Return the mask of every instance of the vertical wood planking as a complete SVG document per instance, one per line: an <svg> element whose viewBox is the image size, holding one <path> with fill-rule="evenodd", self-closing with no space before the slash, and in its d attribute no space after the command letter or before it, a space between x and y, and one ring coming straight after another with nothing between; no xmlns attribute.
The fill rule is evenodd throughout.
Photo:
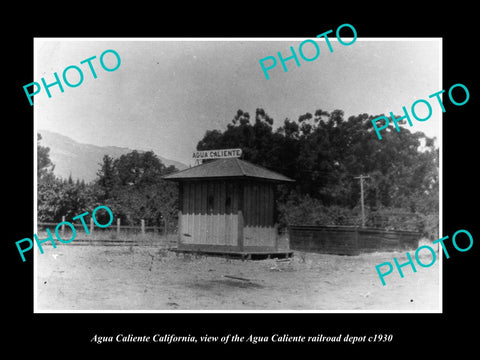
<svg viewBox="0 0 480 360"><path fill-rule="evenodd" d="M239 246L240 250L245 246L266 246L274 248L277 243L277 236L274 225L275 209L275 190L272 183L264 181L240 180L195 180L181 183L179 195L179 243ZM208 207L208 196L212 196L213 201L211 209ZM227 207L227 198L229 198L229 204ZM183 236L184 233L191 236Z"/></svg>
<svg viewBox="0 0 480 360"><path fill-rule="evenodd" d="M193 198L194 192L193 183L189 182L189 185L188 190L189 188L188 197L188 220L189 218L188 225L188 229L187 233L191 236L189 237L188 238L188 243L192 243L193 235L194 216L193 215Z"/></svg>
<svg viewBox="0 0 480 360"><path fill-rule="evenodd" d="M202 225L201 206L202 198L201 185L202 187L201 181L197 181L195 184L195 215L194 215L196 220L195 223L195 242L198 243L202 243Z"/></svg>
<svg viewBox="0 0 480 360"><path fill-rule="evenodd" d="M190 240L192 243L196 243L195 236L195 225L196 221L195 214L195 189L196 183L191 181L190 186L190 202L189 200L190 211L189 211L191 219L190 231L189 234L191 235Z"/></svg>
<svg viewBox="0 0 480 360"><path fill-rule="evenodd" d="M243 242L243 246L248 244L249 230L251 226L250 213L249 208L250 210L250 186L249 181L245 181L243 187L243 197L242 195L243 203L242 215L243 217L243 234L242 238Z"/></svg>
<svg viewBox="0 0 480 360"><path fill-rule="evenodd" d="M271 195L270 197L271 184L266 182L265 187L265 194L266 202L265 200L266 207L265 212L266 210L265 219L265 228L267 232L269 235L269 242L270 244L274 243L275 238L272 237L272 233L271 228L273 224L271 222Z"/></svg>
<svg viewBox="0 0 480 360"><path fill-rule="evenodd" d="M249 245L254 245L255 241L257 237L258 219L258 188L256 183L252 182L251 187L251 199L250 206L251 204L250 210L253 216L250 238L249 241L250 241Z"/></svg>
<svg viewBox="0 0 480 360"><path fill-rule="evenodd" d="M261 192L260 186L258 183L254 183L254 192L253 196L254 202L253 201L254 206L253 210L255 214L255 225L257 229L259 225L261 217L261 207L260 198Z"/></svg>
<svg viewBox="0 0 480 360"><path fill-rule="evenodd" d="M269 205L268 200L268 184L264 182L263 187L263 221L262 223L263 231L265 234L267 241L269 245L272 243L271 234L268 222L268 209Z"/></svg>
<svg viewBox="0 0 480 360"><path fill-rule="evenodd" d="M228 244L233 246L237 245L238 237L238 227L237 220L238 216L237 201L236 196L237 198L237 185L235 181L231 181L229 187L231 203L230 207L229 222L230 236L229 234Z"/></svg>
<svg viewBox="0 0 480 360"><path fill-rule="evenodd" d="M237 232L237 244L241 252L244 248L244 217L243 213L244 207L244 195L245 187L244 182L236 182L236 201L237 225L238 223Z"/></svg>
<svg viewBox="0 0 480 360"><path fill-rule="evenodd" d="M233 182L232 185L232 192L231 197L232 205L231 217L232 221L231 222L232 236L230 240L230 245L238 245L238 186L237 182Z"/></svg>
<svg viewBox="0 0 480 360"><path fill-rule="evenodd" d="M239 201L239 186L237 182L235 182L234 185L233 189L232 206L232 213L233 219L232 226L234 238L233 236L232 240L232 245L238 245L238 213L239 209L238 205Z"/></svg>
<svg viewBox="0 0 480 360"><path fill-rule="evenodd" d="M245 239L245 244L250 246L255 235L255 225L256 221L255 204L255 188L252 182L249 182L248 189L248 207L247 212L248 210L247 216L249 220L248 229Z"/></svg>
<svg viewBox="0 0 480 360"><path fill-rule="evenodd" d="M269 212L268 225L269 227L273 227L273 240L276 245L278 251L277 237L278 239L277 229L275 225L276 225L274 221L274 205L275 207L274 200L274 186L273 184L269 184L269 197L268 201L269 205Z"/></svg>
<svg viewBox="0 0 480 360"><path fill-rule="evenodd" d="M270 244L270 233L267 224L267 218L268 204L267 200L268 192L267 184L263 182L262 187L262 224L261 224L263 236L265 236L267 245L268 244Z"/></svg>
<svg viewBox="0 0 480 360"><path fill-rule="evenodd" d="M256 229L258 229L260 222L261 211L260 196L260 186L259 184L255 182L254 185L254 205L255 221L255 225ZM258 233L256 230L256 235L258 235Z"/></svg>
<svg viewBox="0 0 480 360"><path fill-rule="evenodd" d="M219 227L220 205L220 183L216 180L214 187L214 228L215 240L215 244L220 245Z"/></svg>
<svg viewBox="0 0 480 360"><path fill-rule="evenodd" d="M231 226L232 216L231 205L232 187L232 183L230 182L226 182L225 185L225 213L224 217L225 221L225 245L230 245L231 243L232 231ZM230 199L230 203L227 207L227 199Z"/></svg>
<svg viewBox="0 0 480 360"><path fill-rule="evenodd" d="M266 199L265 204L266 207L265 212L266 210L265 217L265 226L269 227L270 225L271 227L271 220L270 222L271 213L270 204L271 206L270 188L270 184L266 184L265 193L265 197Z"/></svg>
<svg viewBox="0 0 480 360"><path fill-rule="evenodd" d="M256 222L256 214L255 207L256 209L255 189L254 185L251 181L249 185L250 190L249 199L249 212L251 215L250 220L251 218L251 222L252 228L255 226Z"/></svg>
<svg viewBox="0 0 480 360"><path fill-rule="evenodd" d="M188 232L188 208L189 184L190 183L187 182L183 183L182 191L183 193L182 202L182 225L181 232L182 242L183 242L187 241L183 234Z"/></svg>
<svg viewBox="0 0 480 360"><path fill-rule="evenodd" d="M188 239L190 239L190 243L195 243L195 221L196 223L195 214L195 182L190 183L190 191L189 208L190 206L189 212L190 220L191 218L189 229L189 234L192 236Z"/></svg>
<svg viewBox="0 0 480 360"><path fill-rule="evenodd" d="M274 190L274 186L272 183L269 187L270 199L269 198L270 210L270 216L269 220L271 225L274 225L275 221L274 220L274 213L275 203Z"/></svg>
<svg viewBox="0 0 480 360"><path fill-rule="evenodd" d="M213 244L219 245L218 244L218 226L217 222L218 210L218 182L214 181L212 183L213 206L212 215L211 214L212 221L212 238Z"/></svg>
<svg viewBox="0 0 480 360"><path fill-rule="evenodd" d="M232 181L232 185L231 190L232 190L231 197L231 225L230 223L231 228L231 232L232 236L230 240L230 244L233 245L238 245L238 202L237 195L238 197L237 188L237 183L236 181Z"/></svg>
<svg viewBox="0 0 480 360"><path fill-rule="evenodd" d="M201 243L201 218L200 214L201 198L201 182L196 180L194 190L195 194L194 209L194 213L195 221L194 225L195 239L195 243Z"/></svg>
<svg viewBox="0 0 480 360"><path fill-rule="evenodd" d="M190 182L186 182L185 185L185 219L184 230L184 234L188 234L190 230L190 223L191 219L189 202L190 192ZM189 238L184 236L183 238L185 243L190 243Z"/></svg>
<svg viewBox="0 0 480 360"><path fill-rule="evenodd" d="M206 244L207 242L207 188L207 182L205 181L201 181L201 196L200 215L201 222L200 220L201 226L201 235L200 239L201 243Z"/></svg>
<svg viewBox="0 0 480 360"><path fill-rule="evenodd" d="M206 206L207 201L206 196L207 198L207 185L205 181L200 181L198 190L199 192L199 201L198 208L199 214L198 212L197 216L199 220L199 243L206 243L206 232L207 228L206 225L207 215L206 217L207 209L207 204Z"/></svg>
<svg viewBox="0 0 480 360"><path fill-rule="evenodd" d="M206 221L207 229L207 239L206 243L208 244L212 244L214 243L213 232L213 213L212 209L208 200L213 194L213 186L212 182L207 182L207 205L206 203L207 211L207 217Z"/></svg>
<svg viewBox="0 0 480 360"><path fill-rule="evenodd" d="M262 228L264 223L264 212L265 208L264 197L264 187L262 183L261 182L258 186L259 191L258 194L258 201L259 219L259 223L258 221L259 228Z"/></svg>
<svg viewBox="0 0 480 360"><path fill-rule="evenodd" d="M183 225L183 193L184 183L180 182L179 185L179 200L178 221L178 228L177 243L177 247L181 245L182 241Z"/></svg>
<svg viewBox="0 0 480 360"><path fill-rule="evenodd" d="M262 206L260 203L260 187L258 183L254 183L254 195L253 193L254 199L254 207L253 211L255 215L254 228L254 233L252 241L252 245L256 245L259 241L263 241L260 237L260 222L261 210Z"/></svg>
<svg viewBox="0 0 480 360"><path fill-rule="evenodd" d="M218 225L217 221L218 211L218 182L214 181L213 183L212 181L213 188L212 186L213 202L213 209L211 217L212 217L212 238L213 244L219 245L218 244Z"/></svg>
<svg viewBox="0 0 480 360"><path fill-rule="evenodd" d="M227 239L226 230L225 206L226 196L226 182L223 180L219 182L219 212L218 217L219 227L219 244L224 245L226 244L226 237Z"/></svg>
<svg viewBox="0 0 480 360"><path fill-rule="evenodd" d="M246 190L245 195L246 206L245 207L245 215L246 223L248 227L252 226L252 215L253 215L251 211L251 203L252 195L251 197L252 191L250 190L252 190L250 182L247 182L245 190Z"/></svg>
<svg viewBox="0 0 480 360"><path fill-rule="evenodd" d="M263 184L259 184L259 200L260 218L259 225L263 230L263 228L265 225L265 219L266 215L265 212L266 208L265 195L265 189L266 191L264 184L262 183Z"/></svg>
<svg viewBox="0 0 480 360"><path fill-rule="evenodd" d="M257 183L252 183L251 207L251 211L253 215L252 230L251 236L250 243L249 245L254 246L257 242L258 234L259 214L258 187Z"/></svg>
<svg viewBox="0 0 480 360"><path fill-rule="evenodd" d="M190 187L190 183L186 181L184 191L184 214L185 220L184 229L184 233L188 233L189 229L189 220L190 222L189 215L189 205ZM186 240L185 237L184 240Z"/></svg>
<svg viewBox="0 0 480 360"><path fill-rule="evenodd" d="M182 241L183 225L183 216L184 202L183 204L184 198L184 187L185 183L180 181L179 186L179 200L178 221L178 228L177 243L177 247L181 245Z"/></svg>

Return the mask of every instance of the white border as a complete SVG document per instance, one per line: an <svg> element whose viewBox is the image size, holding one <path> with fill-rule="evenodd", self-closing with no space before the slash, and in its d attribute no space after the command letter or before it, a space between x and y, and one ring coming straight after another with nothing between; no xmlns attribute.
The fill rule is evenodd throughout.
<svg viewBox="0 0 480 360"><path fill-rule="evenodd" d="M64 310L38 309L37 303L38 297L37 291L38 287L37 278L37 259L38 247L34 246L34 275L33 288L34 313L153 313L200 314L208 313L231 314L254 313L303 314L336 313L340 314L375 313L384 314L407 313L443 313L443 284L442 280L443 268L443 249L438 251L439 263L439 310L429 310ZM37 64L38 59L37 54L38 40L45 41L135 41L173 41L177 42L186 41L302 41L308 39L316 39L316 37L306 37L302 38L294 37L269 38L259 37L248 38L238 37L227 38L223 37L199 38L130 38L34 38L34 79L38 79ZM443 238L443 213L442 209L443 201L443 130L443 112L440 121L438 145L439 149L439 232L439 236ZM440 68L438 90L443 89L443 37L402 38L363 38L357 37L356 41L409 41L440 41L439 70ZM37 122L37 113L35 105L34 108L34 192L34 229L37 230ZM353 40L353 37L342 37L342 41ZM336 37L328 37L329 41L338 41Z"/></svg>

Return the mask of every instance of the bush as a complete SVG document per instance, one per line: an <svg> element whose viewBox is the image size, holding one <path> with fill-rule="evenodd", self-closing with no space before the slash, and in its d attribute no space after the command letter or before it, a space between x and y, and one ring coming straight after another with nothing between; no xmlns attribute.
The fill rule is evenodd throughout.
<svg viewBox="0 0 480 360"><path fill-rule="evenodd" d="M336 206L324 206L321 202L306 195L307 196L296 198L292 196L285 203L278 203L279 217L279 223L280 227L284 227L288 225L361 225L361 214L358 208L351 209L344 207Z"/></svg>
<svg viewBox="0 0 480 360"><path fill-rule="evenodd" d="M277 203L279 214L279 227L284 228L289 225L327 225L350 226L361 226L362 221L361 214L361 208L358 206L352 209L346 207L336 206L325 206L318 200L307 196L296 196L292 195L284 202ZM401 208L391 208L383 207L373 211L368 208L365 209L366 215L366 226L391 230L416 231L420 232L422 236L432 239L438 238L438 234L439 218L438 214L424 214Z"/></svg>

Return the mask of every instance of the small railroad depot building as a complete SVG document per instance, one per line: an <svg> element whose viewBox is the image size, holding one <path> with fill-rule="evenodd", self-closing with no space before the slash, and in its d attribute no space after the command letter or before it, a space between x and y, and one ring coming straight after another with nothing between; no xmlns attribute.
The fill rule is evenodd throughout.
<svg viewBox="0 0 480 360"><path fill-rule="evenodd" d="M217 159L165 176L164 179L179 182L178 251L185 252L197 252L211 254L234 255L249 258L255 256L290 257L293 253L287 244L279 243L279 236L275 219L275 186L280 183L287 183L295 181L283 175L235 157Z"/></svg>

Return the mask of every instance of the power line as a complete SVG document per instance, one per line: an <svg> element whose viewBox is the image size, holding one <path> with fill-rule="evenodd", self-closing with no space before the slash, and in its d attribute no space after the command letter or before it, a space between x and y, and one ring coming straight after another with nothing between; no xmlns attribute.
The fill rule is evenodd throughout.
<svg viewBox="0 0 480 360"><path fill-rule="evenodd" d="M365 219L364 200L364 189L363 185L364 179L370 178L370 176L366 175L361 175L357 177L353 177L356 179L360 179L361 197L361 202L362 220L362 227L365 227Z"/></svg>

